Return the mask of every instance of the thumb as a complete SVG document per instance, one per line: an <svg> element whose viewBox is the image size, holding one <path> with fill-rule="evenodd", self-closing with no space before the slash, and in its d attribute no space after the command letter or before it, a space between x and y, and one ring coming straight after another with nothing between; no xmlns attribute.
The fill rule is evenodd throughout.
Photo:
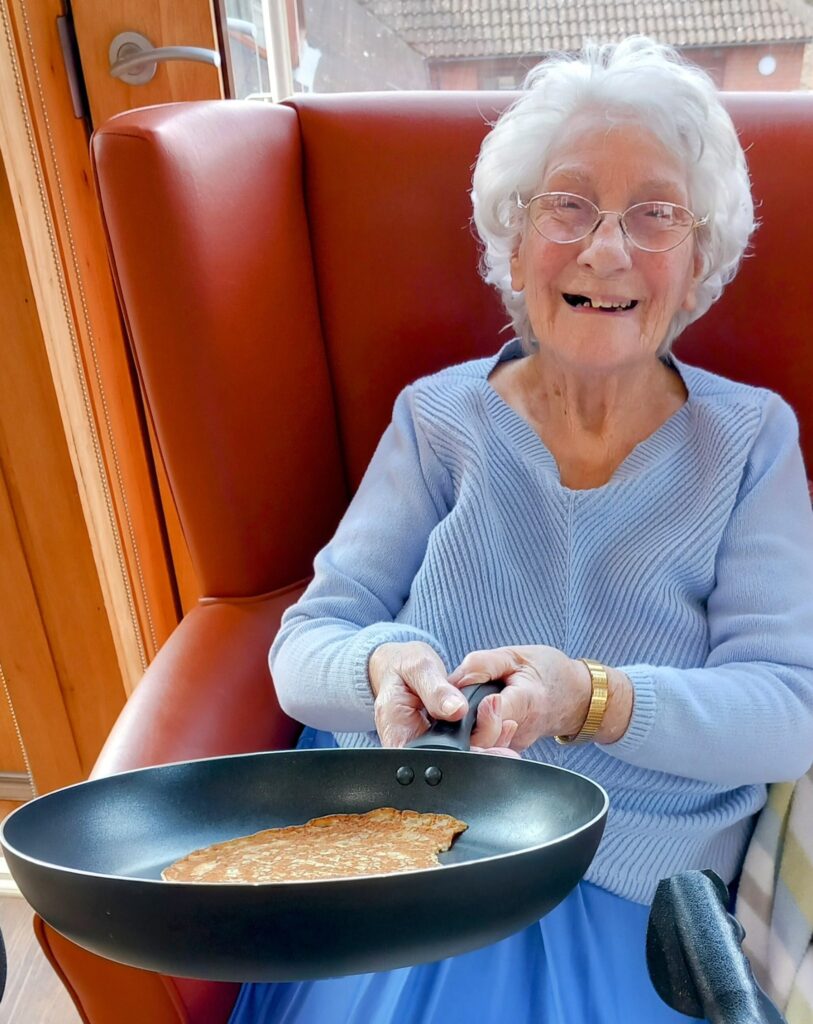
<svg viewBox="0 0 813 1024"><path fill-rule="evenodd" d="M499 693L487 697L479 704L476 724L471 736L470 742L472 746L483 748L491 748L499 745L499 741L504 731L503 726L501 700Z"/></svg>
<svg viewBox="0 0 813 1024"><path fill-rule="evenodd" d="M411 666L402 673L402 678L410 690L418 696L427 712L435 719L457 721L464 716L468 706L465 698L458 689L448 682L442 662L438 658L436 663L430 660L423 660Z"/></svg>
<svg viewBox="0 0 813 1024"><path fill-rule="evenodd" d="M426 716L415 698L410 703L409 694L405 693L400 678L393 674L384 680L374 706L376 727L383 747L403 747L426 731L428 724Z"/></svg>

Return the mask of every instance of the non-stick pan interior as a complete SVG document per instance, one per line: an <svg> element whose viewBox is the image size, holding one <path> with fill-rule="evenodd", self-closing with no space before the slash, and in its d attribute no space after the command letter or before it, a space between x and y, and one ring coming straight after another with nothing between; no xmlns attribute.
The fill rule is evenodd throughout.
<svg viewBox="0 0 813 1024"><path fill-rule="evenodd" d="M22 855L64 868L107 875L157 879L165 865L201 846L269 828L302 823L319 815L362 812L383 806L451 814L467 822L470 827L440 860L450 864L515 852L556 840L583 827L604 812L606 798L601 788L579 775L533 762L477 754L424 750L329 750L262 753L196 761L130 772L70 787L26 805L5 822L2 841Z"/></svg>

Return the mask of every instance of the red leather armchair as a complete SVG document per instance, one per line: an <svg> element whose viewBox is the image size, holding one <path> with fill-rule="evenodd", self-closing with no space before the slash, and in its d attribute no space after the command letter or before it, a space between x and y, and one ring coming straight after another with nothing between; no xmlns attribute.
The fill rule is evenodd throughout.
<svg viewBox="0 0 813 1024"><path fill-rule="evenodd" d="M477 279L477 244L469 227L469 176L481 138L509 97L497 94L430 93L312 97L277 106L237 102L193 103L150 108L117 116L95 134L93 152L110 249L136 367L195 566L207 597L183 621L154 661L114 729L94 771L99 774L187 758L292 745L299 727L279 712L265 656L284 608L295 599L310 572L312 556L331 534L389 417L394 395L409 380L451 363L497 350L505 318L495 295ZM753 253L720 302L677 343L685 360L781 391L800 414L804 447L813 456L813 341L813 216L809 180L813 159L813 95L738 94L727 100L748 152L761 221ZM38 920L39 940L89 1024L224 1024L237 986L174 980L110 963L76 947Z"/></svg>

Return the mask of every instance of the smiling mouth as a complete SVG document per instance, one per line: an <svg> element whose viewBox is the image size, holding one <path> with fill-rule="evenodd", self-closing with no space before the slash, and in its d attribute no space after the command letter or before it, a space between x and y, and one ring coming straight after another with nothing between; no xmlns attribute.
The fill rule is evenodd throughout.
<svg viewBox="0 0 813 1024"><path fill-rule="evenodd" d="M573 308L590 308L609 313L627 311L632 309L638 304L638 300L629 300L625 302L608 302L592 299L587 296L575 294L563 293L564 300Z"/></svg>

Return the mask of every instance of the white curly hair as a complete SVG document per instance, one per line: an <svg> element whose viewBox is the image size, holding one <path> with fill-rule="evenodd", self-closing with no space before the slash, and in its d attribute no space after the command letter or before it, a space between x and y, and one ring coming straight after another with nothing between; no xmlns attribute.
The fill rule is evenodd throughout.
<svg viewBox="0 0 813 1024"><path fill-rule="evenodd" d="M511 288L510 259L519 244L526 221L525 212L517 206L517 195L527 202L537 188L551 147L560 141L570 119L585 113L642 124L686 165L689 205L698 217L708 216L708 223L696 230L696 242L702 263L694 311L680 310L672 319L658 353L664 355L684 328L708 310L735 274L756 224L747 163L735 129L710 76L684 60L674 49L643 36L632 36L616 44L587 43L579 55L553 55L529 71L520 96L499 118L483 142L473 176L472 198L475 224L484 247L480 269L486 282L496 287L527 352L537 349L523 294Z"/></svg>

